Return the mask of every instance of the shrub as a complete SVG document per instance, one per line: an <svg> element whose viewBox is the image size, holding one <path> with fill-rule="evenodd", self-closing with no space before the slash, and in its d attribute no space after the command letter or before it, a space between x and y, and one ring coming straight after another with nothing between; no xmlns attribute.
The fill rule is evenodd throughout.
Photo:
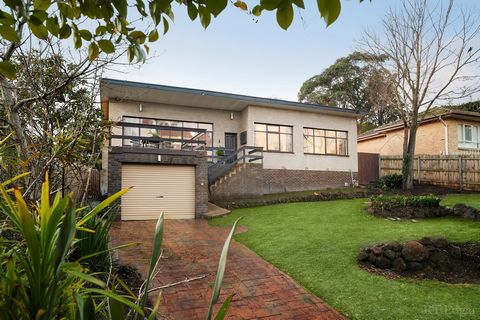
<svg viewBox="0 0 480 320"><path fill-rule="evenodd" d="M394 173L394 174L387 175L379 179L377 183L377 187L382 189L386 191L394 189L399 188L402 186L402 176L403 175Z"/></svg>
<svg viewBox="0 0 480 320"><path fill-rule="evenodd" d="M433 195L417 196L408 196L398 195L388 196L380 195L371 197L372 207L382 210L389 210L399 208L424 208L439 207L441 199Z"/></svg>

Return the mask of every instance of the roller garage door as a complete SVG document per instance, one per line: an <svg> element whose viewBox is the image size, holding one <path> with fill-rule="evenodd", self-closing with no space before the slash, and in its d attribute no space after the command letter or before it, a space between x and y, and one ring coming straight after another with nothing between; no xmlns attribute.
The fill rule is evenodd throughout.
<svg viewBox="0 0 480 320"><path fill-rule="evenodd" d="M195 216L195 166L161 165L128 164L122 164L122 188L134 187L122 197L121 204L121 216L122 220L142 220L157 219L160 213L164 212L166 219L193 219Z"/></svg>

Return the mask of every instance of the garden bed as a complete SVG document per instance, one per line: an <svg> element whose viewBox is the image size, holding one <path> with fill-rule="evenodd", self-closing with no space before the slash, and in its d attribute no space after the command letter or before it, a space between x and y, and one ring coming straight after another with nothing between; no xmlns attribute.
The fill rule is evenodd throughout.
<svg viewBox="0 0 480 320"><path fill-rule="evenodd" d="M408 241L402 244L395 242L380 244L362 249L358 257L359 264L365 269L373 273L382 275L388 278L408 277L416 279L431 279L451 283L480 283L480 243L458 243L450 242L444 238L430 238L426 237L418 241Z"/></svg>
<svg viewBox="0 0 480 320"><path fill-rule="evenodd" d="M371 202L367 210L370 213L376 216L385 218L406 219L417 219L437 217L454 216L474 220L480 220L480 210L461 204L456 204L453 208L440 205L441 198L432 195L414 196L394 195L388 196L381 195L371 197Z"/></svg>

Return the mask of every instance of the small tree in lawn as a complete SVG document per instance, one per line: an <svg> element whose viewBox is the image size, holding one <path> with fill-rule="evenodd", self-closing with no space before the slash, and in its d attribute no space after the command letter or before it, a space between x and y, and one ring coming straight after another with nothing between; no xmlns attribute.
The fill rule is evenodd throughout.
<svg viewBox="0 0 480 320"><path fill-rule="evenodd" d="M393 75L392 80L395 90L392 99L404 125L403 160L402 172L404 189L413 189L413 167L417 129L423 118L433 105L467 97L480 90L479 82L480 74L477 68L480 60L479 36L480 32L480 21L474 13L467 10L454 8L452 0L445 5L441 2L432 2L425 0L403 0L399 9L390 9L383 19L383 33L381 37L371 30L365 32L362 44L367 52L379 55L384 55L388 58L387 69Z"/></svg>

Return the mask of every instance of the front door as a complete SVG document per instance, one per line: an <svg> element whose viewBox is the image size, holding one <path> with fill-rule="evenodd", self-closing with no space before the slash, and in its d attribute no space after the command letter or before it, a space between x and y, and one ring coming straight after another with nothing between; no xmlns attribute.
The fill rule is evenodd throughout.
<svg viewBox="0 0 480 320"><path fill-rule="evenodd" d="M235 133L225 133L225 156L227 157L236 152L237 148L237 134ZM228 162L230 163L237 159L230 159Z"/></svg>

